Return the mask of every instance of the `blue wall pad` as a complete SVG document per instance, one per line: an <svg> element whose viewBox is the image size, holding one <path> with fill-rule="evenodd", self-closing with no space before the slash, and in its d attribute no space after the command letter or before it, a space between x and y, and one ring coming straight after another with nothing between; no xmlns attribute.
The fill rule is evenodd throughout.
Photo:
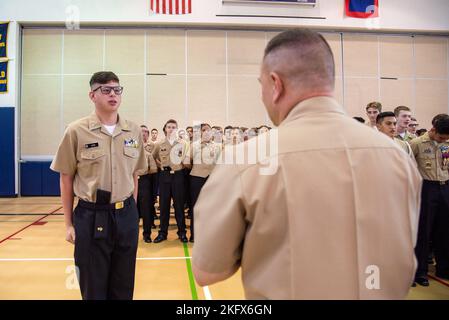
<svg viewBox="0 0 449 320"><path fill-rule="evenodd" d="M0 179L0 196L16 196L15 189L15 134L14 130L15 122L14 107L0 107Z"/></svg>

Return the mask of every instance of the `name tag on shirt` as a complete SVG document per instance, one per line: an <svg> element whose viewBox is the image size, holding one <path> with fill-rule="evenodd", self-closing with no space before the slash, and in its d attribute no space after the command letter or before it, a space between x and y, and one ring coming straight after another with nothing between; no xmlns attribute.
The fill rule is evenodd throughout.
<svg viewBox="0 0 449 320"><path fill-rule="evenodd" d="M85 149L87 149L94 148L99 146L99 144L100 143L97 142L93 143L85 144Z"/></svg>

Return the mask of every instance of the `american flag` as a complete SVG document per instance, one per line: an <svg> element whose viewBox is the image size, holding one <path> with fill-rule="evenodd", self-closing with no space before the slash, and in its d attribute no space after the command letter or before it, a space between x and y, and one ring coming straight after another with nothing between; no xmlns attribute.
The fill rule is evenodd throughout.
<svg viewBox="0 0 449 320"><path fill-rule="evenodd" d="M151 0L151 4L150 7L152 12L156 14L166 14L171 15L184 14L188 14L192 13L192 0Z"/></svg>

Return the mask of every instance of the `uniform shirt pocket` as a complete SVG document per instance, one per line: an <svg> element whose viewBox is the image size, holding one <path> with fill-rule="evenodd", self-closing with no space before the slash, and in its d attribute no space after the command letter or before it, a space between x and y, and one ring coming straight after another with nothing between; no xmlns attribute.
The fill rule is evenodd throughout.
<svg viewBox="0 0 449 320"><path fill-rule="evenodd" d="M93 150L83 150L81 153L81 159L86 160L96 160L104 156L105 155L105 151L102 149L97 149Z"/></svg>
<svg viewBox="0 0 449 320"><path fill-rule="evenodd" d="M134 158L138 158L139 154L139 150L137 148L131 147L124 147L124 153L127 157Z"/></svg>

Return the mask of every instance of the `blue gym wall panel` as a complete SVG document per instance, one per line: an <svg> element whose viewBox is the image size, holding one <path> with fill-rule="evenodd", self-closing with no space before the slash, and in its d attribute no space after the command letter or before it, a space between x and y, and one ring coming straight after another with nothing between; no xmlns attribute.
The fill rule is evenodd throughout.
<svg viewBox="0 0 449 320"><path fill-rule="evenodd" d="M50 168L51 162L42 162L42 195L45 196L60 196L60 174L57 172L52 171Z"/></svg>
<svg viewBox="0 0 449 320"><path fill-rule="evenodd" d="M14 130L15 122L14 107L0 107L0 179L0 196L16 196L15 189L15 134Z"/></svg>
<svg viewBox="0 0 449 320"><path fill-rule="evenodd" d="M42 162L37 162L31 161L29 162L25 162L21 163L21 172L20 176L21 184L21 196L42 196Z"/></svg>

